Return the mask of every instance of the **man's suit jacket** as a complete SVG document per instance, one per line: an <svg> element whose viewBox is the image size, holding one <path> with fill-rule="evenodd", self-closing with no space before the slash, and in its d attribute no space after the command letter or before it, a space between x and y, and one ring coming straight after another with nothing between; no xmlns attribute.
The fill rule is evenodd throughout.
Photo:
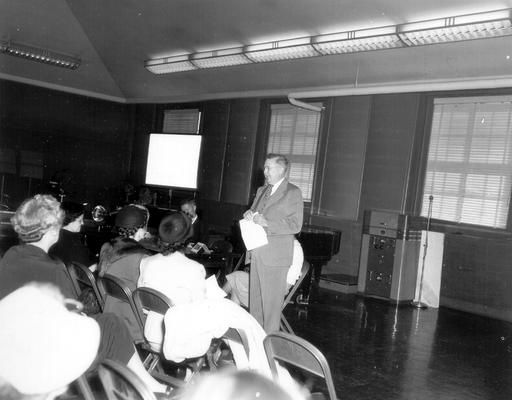
<svg viewBox="0 0 512 400"><path fill-rule="evenodd" d="M268 239L268 244L257 249L253 250L253 256L258 256L266 266L288 266L292 264L294 235L301 231L303 220L303 202L301 190L296 186L290 183L285 179L279 186L273 194L268 198L264 207L260 212L264 216L269 226L265 228ZM257 191L251 210L255 212L258 204L263 201L262 197L265 193L266 186L261 186Z"/></svg>

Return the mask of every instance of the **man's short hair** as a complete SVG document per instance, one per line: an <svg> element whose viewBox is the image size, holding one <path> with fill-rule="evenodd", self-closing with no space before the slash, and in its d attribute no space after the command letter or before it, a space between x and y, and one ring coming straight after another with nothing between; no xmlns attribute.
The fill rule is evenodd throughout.
<svg viewBox="0 0 512 400"><path fill-rule="evenodd" d="M196 206L196 202L195 199L191 198L189 198L182 200L180 203L180 207L186 204L190 204L191 205Z"/></svg>
<svg viewBox="0 0 512 400"><path fill-rule="evenodd" d="M84 206L80 203L69 201L65 201L61 203L61 207L65 214L63 226L67 226L69 224L73 222L82 215L84 214Z"/></svg>
<svg viewBox="0 0 512 400"><path fill-rule="evenodd" d="M270 153L266 155L266 160L273 159L275 159L275 162L283 167L285 171L285 173L288 172L289 165L289 161L288 160L284 155L275 153Z"/></svg>

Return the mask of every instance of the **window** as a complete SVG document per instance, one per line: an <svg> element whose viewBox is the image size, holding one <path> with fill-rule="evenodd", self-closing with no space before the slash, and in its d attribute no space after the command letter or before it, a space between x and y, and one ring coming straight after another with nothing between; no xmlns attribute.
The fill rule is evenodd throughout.
<svg viewBox="0 0 512 400"><path fill-rule="evenodd" d="M435 99L421 214L427 217L429 205L429 196L433 196L431 217L449 221L480 225L496 228L506 228L510 201L512 174L512 97L491 96L475 98L455 98Z"/></svg>
<svg viewBox="0 0 512 400"><path fill-rule="evenodd" d="M164 118L162 132L165 133L192 134L197 134L199 131L201 112L197 109L176 109L172 110L164 110Z"/></svg>
<svg viewBox="0 0 512 400"><path fill-rule="evenodd" d="M269 137L267 153L277 153L285 155L290 162L290 169L289 180L301 189L305 201L311 201L316 157L321 113L302 109L286 104L273 104L271 107L271 118L269 132ZM313 105L322 106L319 102Z"/></svg>

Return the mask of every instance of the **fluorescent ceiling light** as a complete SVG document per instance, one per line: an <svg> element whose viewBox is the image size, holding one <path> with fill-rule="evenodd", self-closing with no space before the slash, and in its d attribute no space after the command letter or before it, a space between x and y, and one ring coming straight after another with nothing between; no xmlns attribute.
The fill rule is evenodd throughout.
<svg viewBox="0 0 512 400"><path fill-rule="evenodd" d="M510 9L498 11L475 14L404 24L398 27L398 34L407 46L414 46L468 40L489 38L503 36L512 34L512 25L510 17Z"/></svg>
<svg viewBox="0 0 512 400"><path fill-rule="evenodd" d="M454 42L468 40L489 38L512 35L511 9L506 9L495 11L485 12L382 27L356 30L336 33L254 44L241 47L226 49L221 49L205 52L199 52L178 56L154 59L145 62L145 67L150 71L156 74L179 72L199 69L232 66L253 63L269 62L349 53L398 48L431 44Z"/></svg>
<svg viewBox="0 0 512 400"><path fill-rule="evenodd" d="M10 41L2 41L0 44L0 52L9 55L29 60L51 65L69 69L77 69L81 63L80 59L72 56L45 49L38 48L36 47Z"/></svg>
<svg viewBox="0 0 512 400"><path fill-rule="evenodd" d="M311 46L311 37L301 38L270 42L260 44L250 45L245 48L246 54L249 59L254 62L264 62L285 60L318 56L320 54Z"/></svg>
<svg viewBox="0 0 512 400"><path fill-rule="evenodd" d="M324 55L339 54L365 51L403 47L404 43L400 39L396 33L396 26L380 28L345 32L332 34L328 34L315 37L313 41L313 45L317 51Z"/></svg>
<svg viewBox="0 0 512 400"><path fill-rule="evenodd" d="M191 55L191 62L199 68L207 68L222 67L246 64L252 62L243 54L243 47L238 48L226 49L221 50L195 53Z"/></svg>
<svg viewBox="0 0 512 400"><path fill-rule="evenodd" d="M180 72L188 71L197 69L198 68L189 61L189 55L181 55L177 56L174 56L151 60L146 60L145 65L146 69L155 74L160 74Z"/></svg>

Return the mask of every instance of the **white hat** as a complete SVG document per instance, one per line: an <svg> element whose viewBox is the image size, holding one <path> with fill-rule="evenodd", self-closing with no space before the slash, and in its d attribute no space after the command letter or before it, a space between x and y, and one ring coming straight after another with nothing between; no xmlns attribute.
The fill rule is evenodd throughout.
<svg viewBox="0 0 512 400"><path fill-rule="evenodd" d="M0 301L0 376L22 394L45 394L66 386L86 371L96 357L100 338L100 330L96 320L68 311L63 302L62 295L52 285L27 285L13 292Z"/></svg>

